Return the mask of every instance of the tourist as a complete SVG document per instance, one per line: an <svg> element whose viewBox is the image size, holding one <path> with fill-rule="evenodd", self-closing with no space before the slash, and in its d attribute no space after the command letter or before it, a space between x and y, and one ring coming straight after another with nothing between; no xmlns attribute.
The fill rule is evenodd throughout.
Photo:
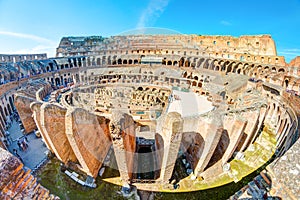
<svg viewBox="0 0 300 200"><path fill-rule="evenodd" d="M22 152L23 148L23 147L20 141L18 140L17 144L19 148L19 150L21 150Z"/></svg>
<svg viewBox="0 0 300 200"><path fill-rule="evenodd" d="M24 140L27 144L28 147L29 140L28 142L27 136L24 136Z"/></svg>
<svg viewBox="0 0 300 200"><path fill-rule="evenodd" d="M26 141L24 140L26 139L23 139L21 144L22 144L25 150L28 148L28 145Z"/></svg>

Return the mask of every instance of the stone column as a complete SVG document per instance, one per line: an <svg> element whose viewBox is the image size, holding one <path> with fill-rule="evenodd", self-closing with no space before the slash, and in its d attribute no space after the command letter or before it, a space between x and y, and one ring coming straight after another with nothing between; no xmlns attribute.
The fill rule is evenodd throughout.
<svg viewBox="0 0 300 200"><path fill-rule="evenodd" d="M164 182L168 182L172 175L175 163L177 158L180 145L182 137L183 123L183 119L182 119L180 114L176 112L172 112L167 114L167 116L163 119L162 128L162 134L164 141L164 153L161 168L160 179Z"/></svg>
<svg viewBox="0 0 300 200"><path fill-rule="evenodd" d="M130 115L117 111L113 111L111 121L109 127L116 159L118 167L122 181L126 182L130 182L131 179L134 172L134 166L136 146L135 128L135 124L133 119Z"/></svg>

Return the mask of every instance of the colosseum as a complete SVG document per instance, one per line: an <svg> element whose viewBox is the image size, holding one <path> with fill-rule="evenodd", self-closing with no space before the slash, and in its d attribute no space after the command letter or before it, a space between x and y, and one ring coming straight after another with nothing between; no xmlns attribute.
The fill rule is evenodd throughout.
<svg viewBox="0 0 300 200"><path fill-rule="evenodd" d="M100 36L80 37L62 37L54 58L47 58L47 54L0 55L0 95L1 100L0 115L0 167L1 171L0 194L4 199L29 197L35 199L57 199L56 194L39 184L32 171L24 166L22 159L15 149L9 148L13 141L7 131L14 115L18 117L23 133L19 139L34 134L40 134L43 142L49 151L59 160L67 175L81 174L89 179L91 187L97 187L94 181L109 165L109 159L114 158L118 176L102 179L116 185L149 191L174 193L204 190L238 182L259 169L265 182L272 182L272 187L266 192L270 196L277 196L286 199L299 199L299 160L296 156L299 145L298 120L300 113L300 56L286 64L285 57L277 55L275 42L270 35L261 35L233 37L229 36L177 35L122 35L105 38ZM74 178L83 186L87 181Z"/></svg>

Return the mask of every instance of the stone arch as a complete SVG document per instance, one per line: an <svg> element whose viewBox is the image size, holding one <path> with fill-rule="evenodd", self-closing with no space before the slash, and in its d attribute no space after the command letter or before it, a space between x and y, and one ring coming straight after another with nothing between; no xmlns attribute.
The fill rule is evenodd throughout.
<svg viewBox="0 0 300 200"><path fill-rule="evenodd" d="M190 62L188 58L184 63L184 67L189 67L190 66Z"/></svg>
<svg viewBox="0 0 300 200"><path fill-rule="evenodd" d="M120 65L122 64L122 59L120 57L117 61L117 64Z"/></svg>
<svg viewBox="0 0 300 200"><path fill-rule="evenodd" d="M179 61L179 67L183 67L185 60L182 56L181 59Z"/></svg>
<svg viewBox="0 0 300 200"><path fill-rule="evenodd" d="M58 86L60 85L60 79L61 78L57 77L55 79L55 85Z"/></svg>
<svg viewBox="0 0 300 200"><path fill-rule="evenodd" d="M97 58L97 62L96 60L97 65L101 65L101 59L99 58Z"/></svg>
<svg viewBox="0 0 300 200"><path fill-rule="evenodd" d="M111 60L111 56L108 56L107 60L107 64L110 65L112 64Z"/></svg>
<svg viewBox="0 0 300 200"><path fill-rule="evenodd" d="M197 66L199 69L205 60L205 58L203 58L199 59L199 61L197 62Z"/></svg>
<svg viewBox="0 0 300 200"><path fill-rule="evenodd" d="M234 62L230 63L227 67L226 72L226 74L232 71L232 66L236 63Z"/></svg>
<svg viewBox="0 0 300 200"><path fill-rule="evenodd" d="M12 96L9 96L9 102L12 108L14 108L14 105Z"/></svg>
<svg viewBox="0 0 300 200"><path fill-rule="evenodd" d="M288 88L289 84L289 80L287 79L285 79L284 83L284 87L287 88Z"/></svg>
<svg viewBox="0 0 300 200"><path fill-rule="evenodd" d="M228 60L222 63L220 63L221 65L221 71L226 71L227 66L230 62Z"/></svg>
<svg viewBox="0 0 300 200"><path fill-rule="evenodd" d="M205 69L208 69L209 67L209 63L210 59L206 59L203 65L204 70Z"/></svg>
<svg viewBox="0 0 300 200"><path fill-rule="evenodd" d="M209 67L210 70L215 70L215 67L217 63L218 65L217 59L215 59L211 61Z"/></svg>

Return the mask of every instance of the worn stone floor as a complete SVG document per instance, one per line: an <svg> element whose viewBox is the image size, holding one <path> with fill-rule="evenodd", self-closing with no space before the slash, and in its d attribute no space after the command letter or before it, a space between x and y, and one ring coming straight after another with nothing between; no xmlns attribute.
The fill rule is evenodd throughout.
<svg viewBox="0 0 300 200"><path fill-rule="evenodd" d="M22 141L24 138L24 136L22 132L20 127L19 122L13 119L10 127L7 131L9 132L10 136L10 140L9 144L8 149L12 154L16 155L12 149L16 149L22 160L25 167L27 167L32 170L43 160L46 158L48 150L41 138L36 137L34 133L33 132L27 135L26 135L28 142L28 147L25 151L21 150L17 144L18 140Z"/></svg>

